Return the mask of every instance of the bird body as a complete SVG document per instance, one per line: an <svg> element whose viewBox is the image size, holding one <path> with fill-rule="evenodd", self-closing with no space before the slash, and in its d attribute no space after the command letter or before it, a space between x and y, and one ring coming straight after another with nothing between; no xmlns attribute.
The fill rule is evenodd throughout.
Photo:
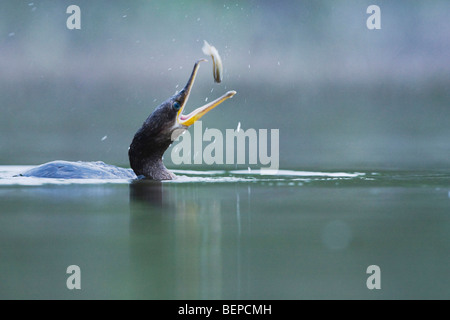
<svg viewBox="0 0 450 320"><path fill-rule="evenodd" d="M130 169L121 168L116 166L110 165L100 161L94 162L85 162L77 161L77 162L57 160L43 164L34 168L33 168L22 174L24 176L44 178L67 179L132 179L136 178L135 173Z"/></svg>

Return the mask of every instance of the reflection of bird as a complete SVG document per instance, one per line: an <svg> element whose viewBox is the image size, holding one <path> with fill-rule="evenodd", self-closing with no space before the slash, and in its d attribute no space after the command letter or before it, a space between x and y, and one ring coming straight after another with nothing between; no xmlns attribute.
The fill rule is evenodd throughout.
<svg viewBox="0 0 450 320"><path fill-rule="evenodd" d="M142 176L156 180L168 180L173 179L174 175L167 170L162 161L163 154L173 141L185 130L196 121L209 111L227 99L233 96L236 92L230 91L213 101L195 110L186 116L182 114L188 100L197 72L200 62L205 60L199 60L195 64L191 75L185 87L179 92L161 104L147 119L135 135L133 140L129 149L129 158L131 167L138 176Z"/></svg>
<svg viewBox="0 0 450 320"><path fill-rule="evenodd" d="M229 91L217 99L198 108L187 115L182 114L187 102L199 67L199 63L206 60L202 59L196 62L191 75L185 87L180 91L157 107L140 128L135 135L128 152L131 167L137 176L155 180L171 180L176 176L167 170L162 161L163 154L174 140L191 125L209 111L224 101L235 95L236 91ZM110 178L122 178L126 179L135 177L131 170L104 164L103 162L81 162L53 161L34 168L21 175L26 176L53 178L90 178L95 179Z"/></svg>

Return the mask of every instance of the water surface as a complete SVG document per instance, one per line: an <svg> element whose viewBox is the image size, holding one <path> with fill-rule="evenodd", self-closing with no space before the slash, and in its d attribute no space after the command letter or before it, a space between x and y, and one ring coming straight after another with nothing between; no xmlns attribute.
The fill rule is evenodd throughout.
<svg viewBox="0 0 450 320"><path fill-rule="evenodd" d="M166 182L73 179L69 180L13 177L30 166L0 166L0 299L37 298L77 299L82 298L112 299L305 299L322 298L369 299L450 298L450 173L446 171L317 171L281 170L271 175L249 170L221 171L175 171L180 179ZM82 290L69 291L66 286L66 267L76 264L82 269ZM377 264L381 269L381 290L368 290L366 268Z"/></svg>

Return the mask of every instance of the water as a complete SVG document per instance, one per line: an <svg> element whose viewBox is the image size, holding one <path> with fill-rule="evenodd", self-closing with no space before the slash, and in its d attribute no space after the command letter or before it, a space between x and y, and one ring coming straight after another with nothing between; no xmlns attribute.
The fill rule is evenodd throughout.
<svg viewBox="0 0 450 320"><path fill-rule="evenodd" d="M39 179L12 176L31 168L27 166L0 166L0 299L31 298L82 299L312 299L317 298L382 299L450 298L450 173L445 171L393 171L363 172L355 170L336 172L280 170L276 175L263 175L253 170L219 171L175 171L179 177L177 181L159 182L121 180L77 180ZM81 270L81 290L69 291L66 286L68 265L78 265ZM381 270L381 290L368 290L366 268L376 264Z"/></svg>

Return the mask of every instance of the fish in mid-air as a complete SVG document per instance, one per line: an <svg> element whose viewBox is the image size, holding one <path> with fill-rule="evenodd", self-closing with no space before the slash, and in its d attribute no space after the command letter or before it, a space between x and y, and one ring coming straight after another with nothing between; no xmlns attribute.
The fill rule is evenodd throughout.
<svg viewBox="0 0 450 320"><path fill-rule="evenodd" d="M222 60L219 54L217 49L213 46L212 46L205 40L204 39L204 44L202 48L203 53L206 55L212 56L211 57L213 61L213 74L214 80L216 83L220 83L222 81L223 77L223 69Z"/></svg>

